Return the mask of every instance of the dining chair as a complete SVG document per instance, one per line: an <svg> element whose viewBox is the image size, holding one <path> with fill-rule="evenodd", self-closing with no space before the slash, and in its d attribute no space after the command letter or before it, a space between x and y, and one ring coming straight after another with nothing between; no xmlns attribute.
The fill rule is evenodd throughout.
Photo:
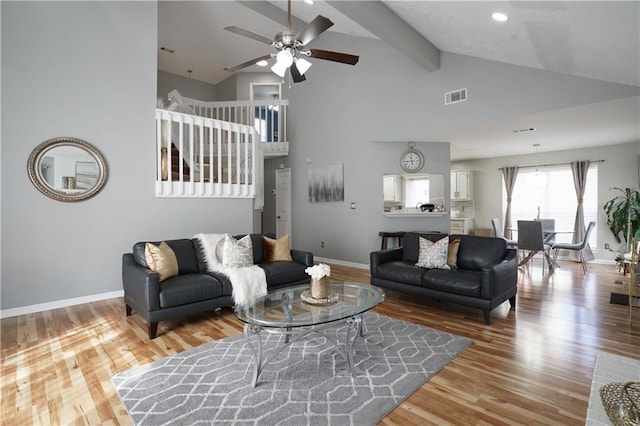
<svg viewBox="0 0 640 426"><path fill-rule="evenodd" d="M544 269L545 259L548 264L550 272L553 264L549 254L551 246L549 244L545 244L544 239L541 221L533 220L531 221L517 220L518 234L518 242L517 240L518 249L522 251L523 257L519 264L521 266L528 266L529 263L538 252L542 252L543 256L542 263L542 273L544 277Z"/></svg>
<svg viewBox="0 0 640 426"><path fill-rule="evenodd" d="M582 265L583 273L587 272L586 260L585 262L583 251L587 244L591 233L596 224L596 221L591 221L588 225L586 230L585 235L582 241L578 243L556 243L552 245L551 249L554 250L553 259L553 265L555 265L559 250L565 250L578 251L580 259Z"/></svg>
<svg viewBox="0 0 640 426"><path fill-rule="evenodd" d="M508 248L517 248L517 241L508 239L504 236L504 234L501 223L499 218L492 218L491 221L492 226L496 237L504 239L507 243Z"/></svg>
<svg viewBox="0 0 640 426"><path fill-rule="evenodd" d="M533 219L538 220L542 223L542 227L544 239L544 242L552 246L555 242L556 231L555 228L555 219Z"/></svg>

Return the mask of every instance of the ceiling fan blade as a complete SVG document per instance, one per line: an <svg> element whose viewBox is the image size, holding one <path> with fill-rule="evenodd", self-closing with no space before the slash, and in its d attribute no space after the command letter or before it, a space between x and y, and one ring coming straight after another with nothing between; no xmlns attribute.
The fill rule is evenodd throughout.
<svg viewBox="0 0 640 426"><path fill-rule="evenodd" d="M306 80L305 76L300 74L300 73L295 62L290 66L290 70L293 81L296 83L302 82Z"/></svg>
<svg viewBox="0 0 640 426"><path fill-rule="evenodd" d="M233 33L247 37L269 45L273 44L273 39L268 38L252 32L235 26L228 26L223 28Z"/></svg>
<svg viewBox="0 0 640 426"><path fill-rule="evenodd" d="M268 54L253 59L240 64L233 67L224 68L224 70L231 72L235 72L236 71L247 67L256 64L258 61L270 59L271 55L269 54Z"/></svg>
<svg viewBox="0 0 640 426"><path fill-rule="evenodd" d="M319 15L296 34L295 39L301 43L303 47L310 42L318 36L329 28L335 24L332 21L321 15Z"/></svg>
<svg viewBox="0 0 640 426"><path fill-rule="evenodd" d="M309 52L310 52L309 56L314 58L327 60L353 65L358 64L359 56L336 52L318 49L310 49Z"/></svg>

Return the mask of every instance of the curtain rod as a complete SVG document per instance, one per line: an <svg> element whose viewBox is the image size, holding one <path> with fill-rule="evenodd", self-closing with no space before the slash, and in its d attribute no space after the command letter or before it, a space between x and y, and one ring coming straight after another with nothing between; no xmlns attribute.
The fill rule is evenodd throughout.
<svg viewBox="0 0 640 426"><path fill-rule="evenodd" d="M562 163L544 164L534 165L522 166L518 166L519 169L529 168L544 167L556 166L565 165L569 165L572 163L570 162L565 162L567 163ZM605 162L605 160L589 160L590 163L598 163ZM504 167L502 167L497 170L504 170Z"/></svg>

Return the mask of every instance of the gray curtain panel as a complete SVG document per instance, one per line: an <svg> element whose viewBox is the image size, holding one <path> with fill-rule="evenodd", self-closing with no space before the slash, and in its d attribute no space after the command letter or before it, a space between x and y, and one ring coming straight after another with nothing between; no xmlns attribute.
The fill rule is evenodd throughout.
<svg viewBox="0 0 640 426"><path fill-rule="evenodd" d="M511 206L513 189L514 189L517 177L518 171L518 166L512 167L505 167L502 169L503 175L507 196L507 206L505 215L504 226L504 236L508 239L512 239L512 234L511 230L512 226L511 219Z"/></svg>
<svg viewBox="0 0 640 426"><path fill-rule="evenodd" d="M584 217L583 201L586 185L587 176L590 162L588 161L578 161L570 163L574 180L574 185L578 202L574 227L572 243L580 243L585 236L586 228ZM590 246L587 244L583 251L585 261L589 261L594 259ZM580 261L579 253L575 251L569 251L569 258L574 261Z"/></svg>

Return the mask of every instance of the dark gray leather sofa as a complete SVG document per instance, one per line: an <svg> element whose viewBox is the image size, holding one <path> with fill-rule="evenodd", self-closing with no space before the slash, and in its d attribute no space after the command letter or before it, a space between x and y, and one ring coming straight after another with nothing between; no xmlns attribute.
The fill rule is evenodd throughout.
<svg viewBox="0 0 640 426"><path fill-rule="evenodd" d="M517 291L517 250L508 248L504 239L499 238L462 235L451 235L450 238L460 238L456 270L428 269L415 266L419 252L419 237L422 236L435 241L447 234L422 234L408 231L404 237L403 246L397 249L374 251L370 255L371 284L405 293L431 297L435 299L481 309L483 310L485 324L491 324L491 311L508 299L511 305L511 309L515 309L515 298Z"/></svg>
<svg viewBox="0 0 640 426"><path fill-rule="evenodd" d="M122 276L127 317L134 312L140 315L147 321L149 338L155 339L159 321L190 315L225 306L233 306L232 291L231 284L225 275L207 271L199 240L195 239L164 240L172 249L176 255L179 270L178 275L159 282L157 274L149 269L145 259L145 242L138 242L133 246L132 253L123 253L122 264ZM266 262L262 234L251 234L254 263L264 269L268 288L291 286L310 282L310 276L304 272L308 266L313 266L313 253L291 249L292 262L284 261ZM154 241L157 246L161 241Z"/></svg>

